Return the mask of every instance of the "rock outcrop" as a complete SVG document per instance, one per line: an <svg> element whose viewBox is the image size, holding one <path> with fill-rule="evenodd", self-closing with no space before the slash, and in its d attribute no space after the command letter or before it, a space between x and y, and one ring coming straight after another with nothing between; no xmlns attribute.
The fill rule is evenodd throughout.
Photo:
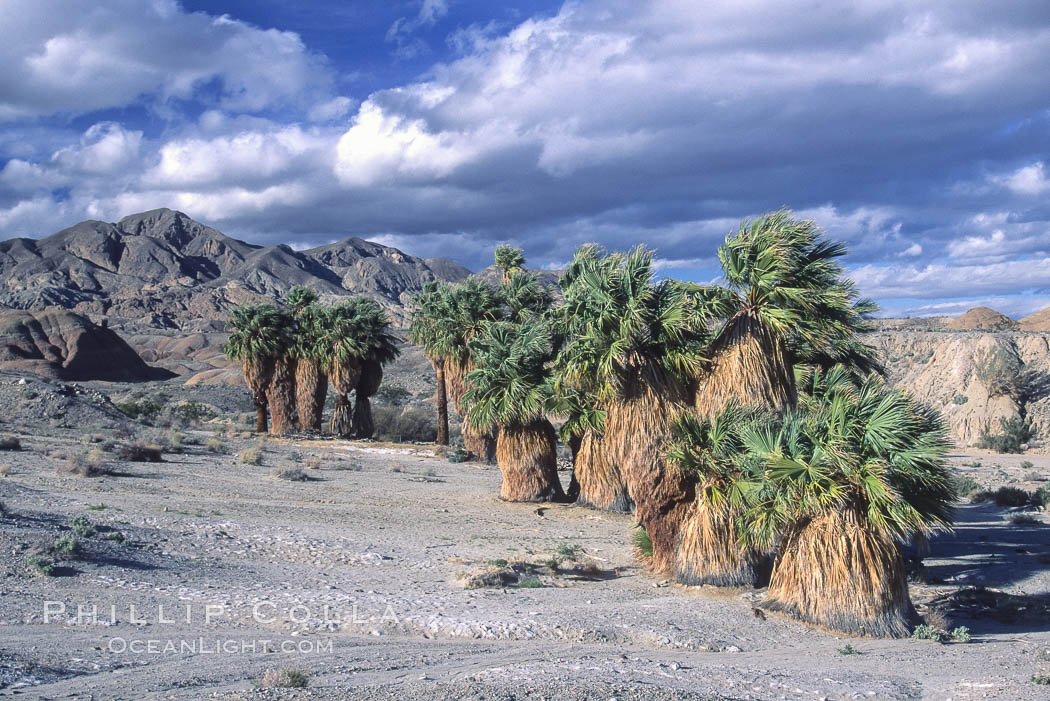
<svg viewBox="0 0 1050 701"><path fill-rule="evenodd" d="M884 330L868 334L865 340L877 348L885 361L889 382L906 390L914 397L939 410L946 419L952 437L960 447L972 446L978 441L983 428L988 425L995 433L1001 418L1024 417L1031 421L1037 438L1044 443L1050 439L1050 396L1047 392L1047 381L1050 377L1050 334L1008 332L972 332Z"/></svg>
<svg viewBox="0 0 1050 701"><path fill-rule="evenodd" d="M94 380L131 382L168 379L173 373L148 366L136 352L114 331L94 324L87 318L67 311L55 309L41 312L11 311L0 313L0 369L25 371L49 378L70 381L87 381Z"/></svg>

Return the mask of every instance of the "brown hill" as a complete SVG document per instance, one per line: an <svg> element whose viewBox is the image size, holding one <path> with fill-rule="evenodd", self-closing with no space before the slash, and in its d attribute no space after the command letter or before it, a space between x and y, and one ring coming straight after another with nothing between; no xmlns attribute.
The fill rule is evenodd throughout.
<svg viewBox="0 0 1050 701"><path fill-rule="evenodd" d="M987 307L979 306L971 309L947 324L946 328L953 330L1006 330L1016 328L1017 322L1003 314Z"/></svg>
<svg viewBox="0 0 1050 701"><path fill-rule="evenodd" d="M1018 321L1018 325L1021 330L1043 332L1050 331L1050 306L1044 309L1022 318Z"/></svg>
<svg viewBox="0 0 1050 701"><path fill-rule="evenodd" d="M31 372L48 378L72 381L143 381L168 379L173 373L148 366L134 350L114 331L94 324L87 318L64 310L51 310L40 312L14 311L0 313L0 369Z"/></svg>

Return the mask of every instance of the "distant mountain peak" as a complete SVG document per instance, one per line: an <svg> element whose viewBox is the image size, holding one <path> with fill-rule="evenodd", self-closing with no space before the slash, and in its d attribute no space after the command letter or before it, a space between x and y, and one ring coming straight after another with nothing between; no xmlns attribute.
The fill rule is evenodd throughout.
<svg viewBox="0 0 1050 701"><path fill-rule="evenodd" d="M292 285L306 285L325 295L367 294L388 308L396 321L405 321L409 300L429 281L459 282L471 272L454 262L438 258L431 262L355 236L327 245L297 252L285 244L259 246L232 238L176 210L160 208L126 216L114 223L86 220L39 240L17 239L0 242L0 278L6 281L0 289L0 306L36 310L57 306L95 317L110 316L133 323L189 325L225 319L231 306L251 301L280 300Z"/></svg>

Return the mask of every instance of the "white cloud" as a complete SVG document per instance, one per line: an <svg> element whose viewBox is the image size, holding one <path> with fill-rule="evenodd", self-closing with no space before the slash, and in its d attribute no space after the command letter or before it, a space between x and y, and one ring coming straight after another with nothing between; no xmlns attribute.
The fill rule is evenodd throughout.
<svg viewBox="0 0 1050 701"><path fill-rule="evenodd" d="M857 284L863 294L878 298L908 298L931 299L993 294L1016 294L1050 288L1050 257L1043 257L978 265L954 265L935 263L923 266L909 265L864 265L849 270L849 275Z"/></svg>
<svg viewBox="0 0 1050 701"><path fill-rule="evenodd" d="M153 188L177 188L206 190L212 187L226 188L236 184L260 183L280 179L284 176L295 177L324 167L334 146L336 135L316 129L304 130L296 125L267 131L245 131L209 139L197 138L178 139L167 142L159 149L159 163L143 176L143 185Z"/></svg>
<svg viewBox="0 0 1050 701"><path fill-rule="evenodd" d="M1031 165L1023 167L999 181L1014 192L1023 195L1039 195L1050 191L1050 181L1045 174L1043 162L1039 161Z"/></svg>
<svg viewBox="0 0 1050 701"><path fill-rule="evenodd" d="M1032 253L1050 252L1050 221L1017 221L1017 217L1012 212L1002 212L988 213L983 212L973 216L965 225L966 229L979 232L956 238L948 242L947 251L950 258L966 262L999 262L1010 258Z"/></svg>
<svg viewBox="0 0 1050 701"><path fill-rule="evenodd" d="M127 130L115 122L102 122L94 125L87 129L81 138L79 145L67 147L56 152L52 157L52 161L69 170L95 174L108 174L117 172L125 169L137 160L142 142L143 132Z"/></svg>
<svg viewBox="0 0 1050 701"><path fill-rule="evenodd" d="M343 96L339 96L319 103L312 107L308 113L308 118L314 122L325 122L335 120L344 117L349 111L354 103L350 98Z"/></svg>
<svg viewBox="0 0 1050 701"><path fill-rule="evenodd" d="M40 0L30 3L7 0L0 4L0 64L6 68L0 76L0 120L56 113L82 113L141 102L159 104L171 98L190 99L203 96L200 90L215 80L219 87L218 103L229 110L258 111L302 97L327 93L330 75L323 61L308 52L297 34L258 27L224 16L214 17L201 13L187 13L172 0L98 0L87 5L77 0Z"/></svg>
<svg viewBox="0 0 1050 701"><path fill-rule="evenodd" d="M743 218L788 205L848 245L867 294L955 294L969 282L990 287L1040 284L1028 269L1046 258L1048 215L1039 197L1050 191L1039 139L1047 107L1044 66L1050 63L1050 30L1018 9L926 1L866 0L850 3L711 2L590 0L565 4L554 16L530 18L513 27L467 27L449 37L456 59L432 66L413 82L356 99L333 92L331 70L294 34L184 10L173 2L47 0L11 8L1 4L0 61L0 118L33 117L107 108L143 104L171 119L160 126L100 125L91 136L56 130L46 136L0 136L0 152L12 158L0 173L0 231L28 232L29 212L67 224L87 215L115 218L139 209L167 206L272 240L325 241L336 233L387 237L412 253L451 254L478 265L488 244L512 238L540 266L568 260L577 244L594 240L620 250L640 241L657 250L663 266L708 266L717 243ZM422 2L392 29L392 40L405 50L454 13L445 2ZM45 213L45 191L68 186ZM983 262L1015 267L987 274ZM951 189L958 182L976 183L965 192ZM1028 125L1006 134L1003 125Z"/></svg>

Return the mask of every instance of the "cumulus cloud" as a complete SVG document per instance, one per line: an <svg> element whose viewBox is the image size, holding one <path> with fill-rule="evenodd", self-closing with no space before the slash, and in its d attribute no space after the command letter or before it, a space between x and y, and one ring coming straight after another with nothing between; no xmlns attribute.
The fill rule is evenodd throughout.
<svg viewBox="0 0 1050 701"><path fill-rule="evenodd" d="M229 17L186 12L173 0L104 0L86 5L76 0L41 0L32 3L4 0L0 4L0 64L6 68L0 75L0 120L60 113L82 113L140 102L155 103L173 99L209 99L228 109L257 111L327 91L331 76L324 60L310 53L296 34L272 29L262 29ZM218 95L209 95L216 85Z"/></svg>
<svg viewBox="0 0 1050 701"><path fill-rule="evenodd" d="M74 219L89 211L119 216L141 208L169 205L258 241L323 242L351 234L387 240L414 254L454 256L474 268L487 265L495 242L514 239L537 266L561 265L587 240L622 249L641 241L658 251L660 269L710 279L716 245L742 219L787 205L850 245L849 263L866 295L935 299L1025 291L1046 285L1037 269L1050 253L1046 138L1050 130L1046 65L1050 63L1050 4L1028 3L1006 9L988 4L862 0L854 3L706 2L591 0L566 4L552 16L528 18L514 26L469 26L448 36L455 54L409 82L351 99L332 90L332 69L293 33L182 10L176 3L107 0L78 15L58 0L49 0L0 27L0 59L14 69L0 78L0 119L113 107L196 104L183 121L154 132L104 123L92 135L57 132L60 145L17 154L0 140L10 159L0 172L0 230L23 233L50 189L69 186L53 210ZM427 0L391 26L386 38L404 50L455 16L455 5ZM295 104L292 117L273 111L282 104Z"/></svg>

